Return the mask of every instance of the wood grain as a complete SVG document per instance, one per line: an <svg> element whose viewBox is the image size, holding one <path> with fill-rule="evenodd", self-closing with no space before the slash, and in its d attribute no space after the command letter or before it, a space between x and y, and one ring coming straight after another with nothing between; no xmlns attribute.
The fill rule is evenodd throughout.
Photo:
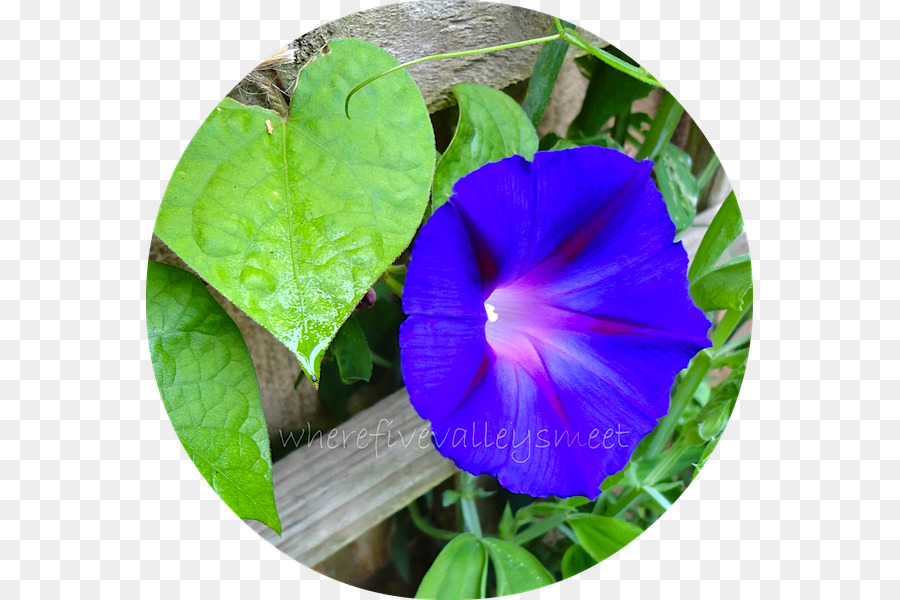
<svg viewBox="0 0 900 600"><path fill-rule="evenodd" d="M431 444L429 424L416 414L405 390L400 390L318 438L304 434L298 448L274 465L275 498L283 528L282 537L255 521L247 521L254 530L286 554L309 566L314 566L436 485L453 475L456 469L452 462L440 455ZM275 437L273 443L284 443L282 438ZM295 438L286 441L293 446Z"/></svg>
<svg viewBox="0 0 900 600"><path fill-rule="evenodd" d="M285 111L299 71L329 40L337 38L355 38L370 42L386 50L401 62L435 54L481 48L541 37L554 32L553 18L546 14L514 6L466 0L426 0L415 2L402 2L355 13L313 30L287 45L261 64L259 68L230 92L230 96L243 103L268 105L272 109ZM421 91L430 113L455 104L449 87L456 82L478 83L499 89L530 78L541 45L531 45L483 55L452 58L421 63L410 68L409 72ZM578 29L579 33L595 46L604 47L607 43L591 33ZM572 47L570 56L579 56L583 52Z"/></svg>

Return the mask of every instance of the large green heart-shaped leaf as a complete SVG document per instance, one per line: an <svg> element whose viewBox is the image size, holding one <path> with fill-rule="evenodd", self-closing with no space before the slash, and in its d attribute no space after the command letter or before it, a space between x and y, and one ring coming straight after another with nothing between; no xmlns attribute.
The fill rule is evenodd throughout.
<svg viewBox="0 0 900 600"><path fill-rule="evenodd" d="M203 476L227 505L241 518L254 519L266 524L280 534L281 526L274 500L269 440L256 377L249 353L239 329L198 278L184 270L150 261L147 274L147 327L153 367L165 408L177 434L189 456Z"/></svg>
<svg viewBox="0 0 900 600"><path fill-rule="evenodd" d="M240 104L226 97L198 130L178 164L164 196L155 230L158 236L207 281L294 351L308 377L315 382L325 348L366 291L411 241L427 205L435 157L433 132L427 110L417 87L406 72L396 72L364 87L353 99L351 120L344 115L344 98L352 87L374 74L398 64L388 53L364 41L344 39L331 41L324 51L302 69L292 98L289 118L284 120L271 110Z"/></svg>

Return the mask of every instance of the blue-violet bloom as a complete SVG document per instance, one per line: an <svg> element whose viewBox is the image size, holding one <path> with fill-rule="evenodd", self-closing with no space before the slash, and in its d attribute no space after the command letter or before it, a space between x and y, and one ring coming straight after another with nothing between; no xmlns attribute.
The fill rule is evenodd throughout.
<svg viewBox="0 0 900 600"><path fill-rule="evenodd" d="M707 334L710 323L689 297L686 273L689 260L681 243L672 242L676 229L651 178L651 161L638 162L616 150L594 147L536 153L532 163L517 155L482 167L459 180L450 199L426 222L414 244L403 296L405 319L400 331L402 370L412 403L419 414L431 422L433 441L441 453L472 474L491 473L510 491L538 497L583 495L595 499L605 476L623 469L637 444L667 412L673 379L697 352L710 345Z"/></svg>

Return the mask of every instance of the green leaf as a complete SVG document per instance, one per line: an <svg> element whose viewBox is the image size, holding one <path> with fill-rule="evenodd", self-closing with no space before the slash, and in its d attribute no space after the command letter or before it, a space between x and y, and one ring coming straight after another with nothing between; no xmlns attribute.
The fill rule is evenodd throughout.
<svg viewBox="0 0 900 600"><path fill-rule="evenodd" d="M483 573L487 566L485 549L478 537L470 533L463 533L452 540L443 548L425 575L416 593L415 598L437 600L466 600L481 597L481 582Z"/></svg>
<svg viewBox="0 0 900 600"><path fill-rule="evenodd" d="M596 562L600 562L611 556L636 538L642 533L642 529L630 523L614 518L595 515L570 520L569 524L575 533L580 544Z"/></svg>
<svg viewBox="0 0 900 600"><path fill-rule="evenodd" d="M544 535L551 530L559 526L572 516L572 512L559 512L540 519L532 519L528 521L533 524L515 535L512 541L516 544L521 545Z"/></svg>
<svg viewBox="0 0 900 600"><path fill-rule="evenodd" d="M737 239L744 227L740 210L733 190L720 207L711 222L699 246L688 272L688 278L692 283L713 269L726 249Z"/></svg>
<svg viewBox="0 0 900 600"><path fill-rule="evenodd" d="M482 166L515 155L520 155L530 160L538 147L538 139L533 125L520 106L507 94L482 85L462 83L453 86L452 90L458 101L460 114L456 132L435 170L432 203L433 211L444 204L452 192L453 185L462 177Z"/></svg>
<svg viewBox="0 0 900 600"><path fill-rule="evenodd" d="M710 441L704 448L699 460L695 465L695 470L692 479L696 478L696 477L705 465L718 443L719 439L718 438Z"/></svg>
<svg viewBox="0 0 900 600"><path fill-rule="evenodd" d="M158 236L207 281L294 352L309 378L317 384L321 360L329 343L370 286L410 243L427 205L435 154L433 133L425 103L408 73L398 72L368 85L354 98L353 119L346 119L342 104L349 89L371 75L398 64L393 57L373 45L357 40L334 40L328 43L331 51L315 58L301 70L287 121L269 110L224 99L202 125L180 160L165 193L155 229Z"/></svg>
<svg viewBox="0 0 900 600"><path fill-rule="evenodd" d="M584 496L572 496L567 498L561 499L559 502L560 505L576 508L583 506L591 502L591 500Z"/></svg>
<svg viewBox="0 0 900 600"><path fill-rule="evenodd" d="M726 367L734 368L745 363L748 360L749 348L737 349L733 354L721 355L717 355L714 359L711 365L712 369L728 366Z"/></svg>
<svg viewBox="0 0 900 600"><path fill-rule="evenodd" d="M351 384L358 381L369 381L372 373L372 357L365 334L356 319L351 315L340 328L329 348L334 357L338 367L341 381L345 384Z"/></svg>
<svg viewBox="0 0 900 600"><path fill-rule="evenodd" d="M597 563L586 550L579 545L575 544L568 548L564 554L561 561L561 568L563 580L585 571L590 568L596 565Z"/></svg>
<svg viewBox="0 0 900 600"><path fill-rule="evenodd" d="M698 433L703 440L709 441L720 437L726 425L735 405L742 383L745 371L745 365L741 365L730 372L727 378L713 389L709 400L698 415Z"/></svg>
<svg viewBox="0 0 900 600"><path fill-rule="evenodd" d="M460 498L460 494L455 490L451 489L447 489L442 492L442 506L447 507L457 502Z"/></svg>
<svg viewBox="0 0 900 600"><path fill-rule="evenodd" d="M165 408L175 430L187 453L202 475L225 503L242 519L256 519L281 534L281 526L274 499L269 441L255 373L249 353L239 329L198 278L184 270L150 261L147 273L147 328L153 368Z"/></svg>
<svg viewBox="0 0 900 600"><path fill-rule="evenodd" d="M699 193L699 186L691 170L691 157L670 143L660 156L654 168L659 189L665 201L669 215L676 227L678 232L682 232L690 226L696 215L696 209Z"/></svg>
<svg viewBox="0 0 900 600"><path fill-rule="evenodd" d="M566 138L579 142L595 136L611 117L630 111L635 100L646 97L653 87L599 60L591 60L591 76L580 111L568 128Z"/></svg>
<svg viewBox="0 0 900 600"><path fill-rule="evenodd" d="M502 596L527 592L554 583L555 579L534 555L518 545L495 538L483 538L482 542L488 552L496 577L496 596Z"/></svg>
<svg viewBox="0 0 900 600"><path fill-rule="evenodd" d="M669 143L682 116L684 109L670 93L666 92L658 108L650 129L645 136L636 156L637 161L647 158L654 160L664 150Z"/></svg>
<svg viewBox="0 0 900 600"><path fill-rule="evenodd" d="M503 511L498 527L498 531L501 538L505 540L512 540L518 527L514 518L512 512L509 502L507 502Z"/></svg>
<svg viewBox="0 0 900 600"><path fill-rule="evenodd" d="M642 67L638 67L604 50L597 48L589 43L575 31L569 31L565 38L572 44L598 58L612 67L638 80L642 81L651 85L661 87L660 83Z"/></svg>
<svg viewBox="0 0 900 600"><path fill-rule="evenodd" d="M731 260L700 277L691 284L689 290L691 296L698 307L705 311L734 309L740 311L744 309L751 300L752 276L749 254L743 254Z"/></svg>
<svg viewBox="0 0 900 600"><path fill-rule="evenodd" d="M538 56L533 73L530 79L527 93L522 105L523 110L536 129L542 121L544 112L549 101L561 67L564 61L569 45L565 40L556 40L551 42L544 43ZM564 23L565 27L572 28L572 24Z"/></svg>

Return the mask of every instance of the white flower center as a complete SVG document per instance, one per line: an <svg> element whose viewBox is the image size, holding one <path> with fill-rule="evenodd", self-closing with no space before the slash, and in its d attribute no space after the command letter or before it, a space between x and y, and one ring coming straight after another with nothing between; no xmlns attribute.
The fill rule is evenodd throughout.
<svg viewBox="0 0 900 600"><path fill-rule="evenodd" d="M485 303L485 307L488 319L491 323L495 322L499 319L499 315L497 314L493 305Z"/></svg>

